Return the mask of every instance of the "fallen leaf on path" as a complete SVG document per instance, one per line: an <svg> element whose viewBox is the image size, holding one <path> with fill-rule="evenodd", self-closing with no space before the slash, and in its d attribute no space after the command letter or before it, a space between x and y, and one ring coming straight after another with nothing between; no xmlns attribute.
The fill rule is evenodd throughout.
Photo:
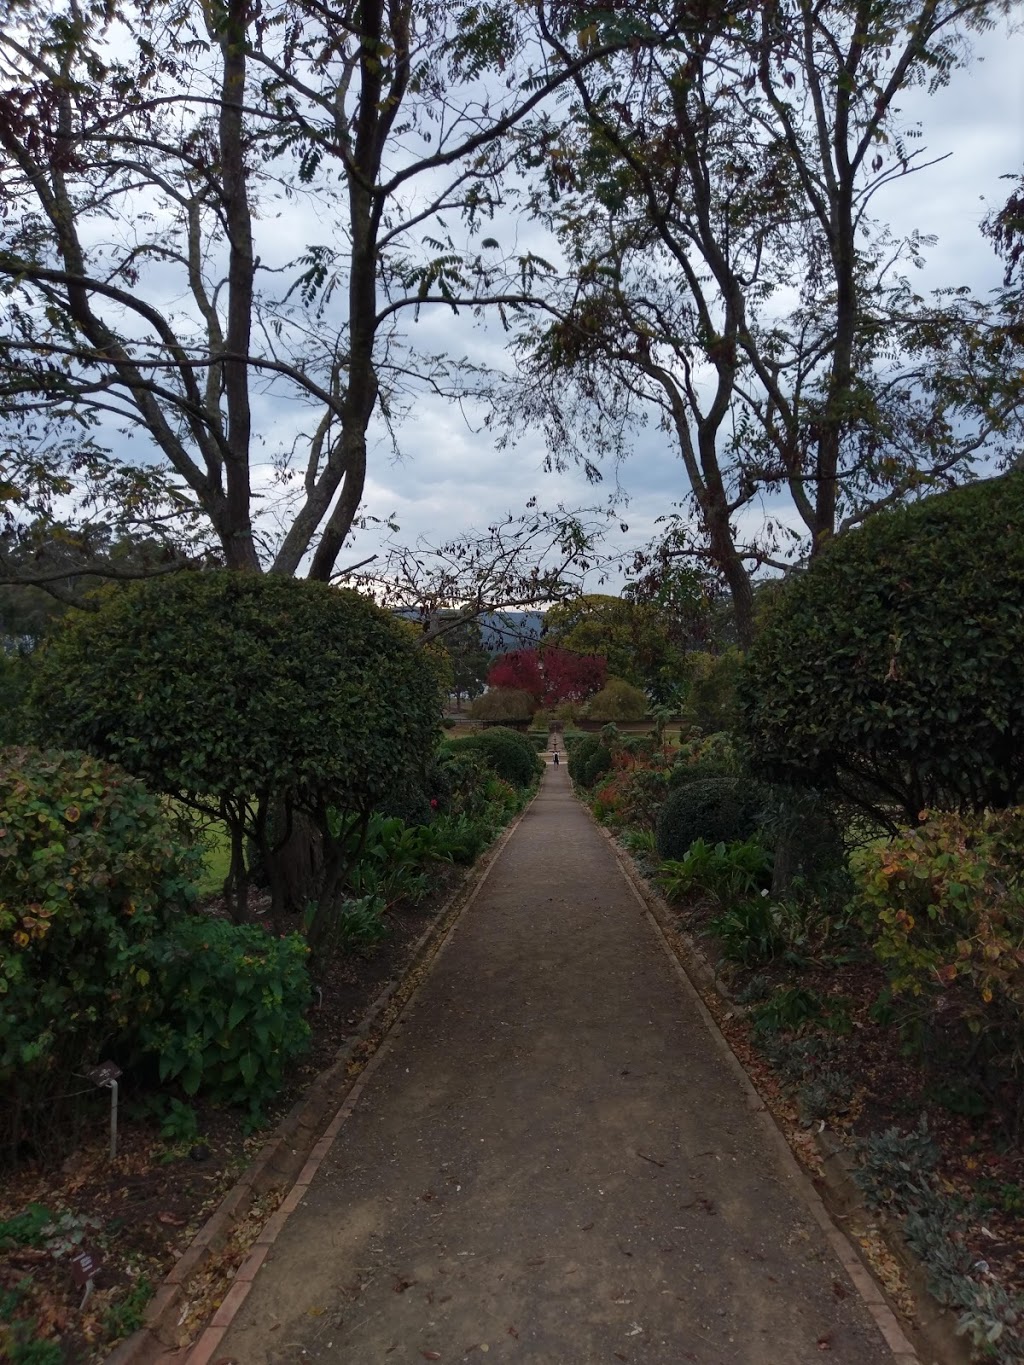
<svg viewBox="0 0 1024 1365"><path fill-rule="evenodd" d="M835 1297L840 1300L845 1299L847 1292L844 1286L838 1281L833 1281L832 1287Z"/></svg>
<svg viewBox="0 0 1024 1365"><path fill-rule="evenodd" d="M828 1351L832 1349L832 1344L830 1336L823 1336L818 1339L817 1344L819 1351Z"/></svg>
<svg viewBox="0 0 1024 1365"><path fill-rule="evenodd" d="M435 1361L442 1359L440 1352L432 1350L424 1350L420 1352L424 1359Z"/></svg>
<svg viewBox="0 0 1024 1365"><path fill-rule="evenodd" d="M514 1338L518 1340L519 1334L515 1327L510 1325L507 1330L508 1335L512 1336Z"/></svg>
<svg viewBox="0 0 1024 1365"><path fill-rule="evenodd" d="M168 1211L163 1211L156 1214L156 1221L164 1225L178 1227L184 1226L187 1220L183 1217Z"/></svg>
<svg viewBox="0 0 1024 1365"><path fill-rule="evenodd" d="M594 1226L593 1222L583 1225L580 1230L586 1232L592 1230Z"/></svg>
<svg viewBox="0 0 1024 1365"><path fill-rule="evenodd" d="M418 1283L414 1280L406 1280L396 1276L392 1286L393 1292L400 1294L404 1292L410 1287Z"/></svg>

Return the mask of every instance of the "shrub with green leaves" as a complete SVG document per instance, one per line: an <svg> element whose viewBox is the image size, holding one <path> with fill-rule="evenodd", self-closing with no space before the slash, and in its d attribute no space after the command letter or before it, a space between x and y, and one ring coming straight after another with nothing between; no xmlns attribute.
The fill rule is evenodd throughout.
<svg viewBox="0 0 1024 1365"><path fill-rule="evenodd" d="M893 826L917 821L922 809L978 810L1011 806L1024 801L1024 525L1024 473L1012 473L878 515L838 539L781 589L747 658L741 687L750 760L771 780L839 790Z"/></svg>
<svg viewBox="0 0 1024 1365"><path fill-rule="evenodd" d="M475 812L484 804L484 787L491 770L482 751L477 748L462 746L460 742L445 740L439 747L428 772L427 784L434 802L435 820L446 815L458 816Z"/></svg>
<svg viewBox="0 0 1024 1365"><path fill-rule="evenodd" d="M586 765L592 755L603 747L601 741L597 735L581 733L565 735L565 746L567 754L569 776L575 782L579 783L579 775L582 767Z"/></svg>
<svg viewBox="0 0 1024 1365"><path fill-rule="evenodd" d="M193 883L200 871L198 850L186 849L186 832L170 818L164 802L122 771L82 753L17 748L0 751L0 1095L0 1141L13 1149L23 1140L34 1140L39 1120L56 1127L63 1111L53 1097L82 1087L70 1083L73 1074L102 1061L132 1033L139 1016L152 1006L153 989L148 976L150 939L195 898Z"/></svg>
<svg viewBox="0 0 1024 1365"><path fill-rule="evenodd" d="M510 722L531 720L537 708L537 702L534 696L525 690L507 687L496 687L490 689L472 701L468 709L470 717L476 720Z"/></svg>
<svg viewBox="0 0 1024 1365"><path fill-rule="evenodd" d="M645 717L648 707L648 700L643 690L620 678L612 677L586 704L586 715L590 720L610 722L640 721Z"/></svg>
<svg viewBox="0 0 1024 1365"><path fill-rule="evenodd" d="M156 1058L161 1082L177 1081L187 1096L202 1094L214 1102L246 1106L258 1113L282 1085L290 1062L306 1047L310 1029L303 1016L310 999L306 943L297 933L278 938L257 927L234 924L208 916L188 915L176 920L165 934L148 946L156 1008L141 1021L137 1036L138 1054Z"/></svg>
<svg viewBox="0 0 1024 1365"><path fill-rule="evenodd" d="M736 778L716 777L707 778L678 787L670 793L659 813L656 829L658 854L664 859L683 859L696 840L701 839L710 845L747 840L755 831L757 804L749 783Z"/></svg>
<svg viewBox="0 0 1024 1365"><path fill-rule="evenodd" d="M241 861L245 835L256 843L269 881L274 916L317 903L322 924L340 898L345 855L326 818L329 807L366 820L406 773L411 785L421 785L439 733L441 698L437 666L412 629L356 592L275 576L217 571L171 575L110 593L99 611L72 619L42 651L31 699L39 729L116 762L179 801L225 819L234 837L231 886L235 903L244 904L247 873ZM294 856L295 827L304 822L304 847Z"/></svg>
<svg viewBox="0 0 1024 1365"><path fill-rule="evenodd" d="M986 1064L1007 1064L1024 1073L1024 952L1021 945L1024 920L1024 807L972 816L936 815L891 841L865 850L856 866L863 923L896 996L918 1002L910 1037L927 1042L927 1031L939 1028L948 1051L951 1023L967 1025L960 1042L971 1054L979 1076Z"/></svg>
<svg viewBox="0 0 1024 1365"><path fill-rule="evenodd" d="M543 763L528 736L506 727L496 726L483 731L479 734L451 742L452 749L458 752L468 751L480 753L493 771L501 778L519 788L532 786L543 770Z"/></svg>
<svg viewBox="0 0 1024 1365"><path fill-rule="evenodd" d="M680 745L669 775L669 785L675 787L710 777L735 777L741 774L741 765L732 736L721 731L689 740Z"/></svg>
<svg viewBox="0 0 1024 1365"><path fill-rule="evenodd" d="M737 686L743 659L742 652L734 647L717 656L696 652L690 655L688 661L688 685L683 710L688 722L706 732L720 732L733 729L738 716Z"/></svg>

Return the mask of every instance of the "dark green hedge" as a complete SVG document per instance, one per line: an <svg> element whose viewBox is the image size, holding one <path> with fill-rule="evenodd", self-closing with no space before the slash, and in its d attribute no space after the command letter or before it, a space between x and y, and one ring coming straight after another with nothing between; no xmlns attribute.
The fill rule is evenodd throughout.
<svg viewBox="0 0 1024 1365"><path fill-rule="evenodd" d="M527 735L505 727L493 727L472 736L451 742L451 748L456 751L479 752L498 776L516 786L522 788L528 787L536 780L544 766L533 743Z"/></svg>
<svg viewBox="0 0 1024 1365"><path fill-rule="evenodd" d="M656 827L656 843L659 856L663 859L682 859L695 841L700 838L710 845L746 840L756 831L757 795L746 780L730 777L710 777L686 784L670 792L658 815Z"/></svg>
<svg viewBox="0 0 1024 1365"><path fill-rule="evenodd" d="M836 541L778 594L742 671L741 694L749 759L756 771L777 781L835 789L885 818L915 821L923 808L980 810L1024 801L1024 474L1014 473L881 514Z"/></svg>

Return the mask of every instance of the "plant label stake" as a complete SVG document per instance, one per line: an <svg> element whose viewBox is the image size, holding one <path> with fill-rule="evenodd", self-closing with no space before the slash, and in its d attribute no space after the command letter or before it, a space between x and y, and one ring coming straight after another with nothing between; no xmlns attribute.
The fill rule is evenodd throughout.
<svg viewBox="0 0 1024 1365"><path fill-rule="evenodd" d="M111 1093L110 1144L110 1161L116 1160L117 1148L117 1137L118 1079L122 1073L115 1063L109 1061L89 1070L85 1075L98 1086L109 1088Z"/></svg>
<svg viewBox="0 0 1024 1365"><path fill-rule="evenodd" d="M94 1281L96 1276L102 1268L95 1256L87 1250L81 1250L71 1260L70 1265L73 1281L77 1287L84 1288L84 1292L79 1311L83 1309L94 1287Z"/></svg>

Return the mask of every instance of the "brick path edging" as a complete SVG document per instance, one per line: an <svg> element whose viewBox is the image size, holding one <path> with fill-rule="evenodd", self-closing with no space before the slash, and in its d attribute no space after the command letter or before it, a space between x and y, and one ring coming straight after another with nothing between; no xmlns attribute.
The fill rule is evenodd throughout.
<svg viewBox="0 0 1024 1365"><path fill-rule="evenodd" d="M275 1128L275 1132L201 1228L156 1291L146 1308L144 1325L108 1355L106 1365L206 1365L247 1294L256 1273L284 1225L308 1189L309 1183L377 1066L390 1047L392 1037L433 962L450 939L460 919L479 894L497 858L535 800L536 792L479 860L417 942L400 976L384 987L330 1067L321 1072ZM258 1196L283 1190L288 1192L263 1227L241 1265L232 1276L227 1293L196 1343L180 1347L176 1341L180 1304L189 1285L214 1253L226 1245ZM390 1006L397 1005L393 1017L377 1030ZM350 1075L349 1068L361 1052L362 1067Z"/></svg>

